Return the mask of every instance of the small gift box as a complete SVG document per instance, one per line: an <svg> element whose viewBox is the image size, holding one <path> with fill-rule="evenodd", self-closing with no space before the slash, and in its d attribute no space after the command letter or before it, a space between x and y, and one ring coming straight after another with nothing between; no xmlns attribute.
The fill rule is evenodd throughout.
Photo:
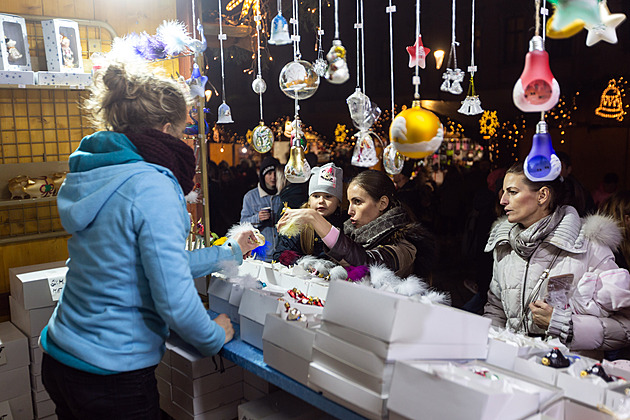
<svg viewBox="0 0 630 420"><path fill-rule="evenodd" d="M0 70L9 71L31 71L31 62L25 22L24 18L19 16L4 14L0 14L0 51L2 58L0 61Z"/></svg>
<svg viewBox="0 0 630 420"><path fill-rule="evenodd" d="M43 20L42 25L48 72L55 72L80 73L84 72L82 58L82 52L80 40L78 24L74 21L61 19Z"/></svg>

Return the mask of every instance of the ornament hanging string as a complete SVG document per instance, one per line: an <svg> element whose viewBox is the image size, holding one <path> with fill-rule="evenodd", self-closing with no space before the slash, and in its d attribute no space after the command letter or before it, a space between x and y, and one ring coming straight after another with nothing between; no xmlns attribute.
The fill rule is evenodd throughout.
<svg viewBox="0 0 630 420"><path fill-rule="evenodd" d="M319 0L318 3L318 16L319 20L317 34L318 36L317 41L318 39L317 46L318 58L323 59L322 37L322 36L324 32L322 28L322 15L321 10L322 6L321 4L321 0Z"/></svg>
<svg viewBox="0 0 630 420"><path fill-rule="evenodd" d="M419 67L419 63L417 59L415 61L415 75L413 79L414 89L414 99L418 100L420 99L419 88L420 84ZM420 36L420 0L416 0L416 15L415 38L417 41ZM415 53L417 58L418 53L417 49Z"/></svg>
<svg viewBox="0 0 630 420"><path fill-rule="evenodd" d="M475 46L475 0L472 0L472 4L471 9L472 7L471 30L471 62L469 70L471 77L472 95L474 95L474 86L473 82L474 74L476 71L474 52ZM469 92L470 95L470 89Z"/></svg>
<svg viewBox="0 0 630 420"><path fill-rule="evenodd" d="M218 37L220 42L220 47L221 69L222 95L223 103L226 99L225 90L225 83L224 60L224 56L223 43L224 39L228 39L222 30L222 7L221 0L218 0L219 16L219 33Z"/></svg>
<svg viewBox="0 0 630 420"><path fill-rule="evenodd" d="M335 30L334 39L339 39L339 25L338 10L339 12L338 0L335 0L334 2L335 14Z"/></svg>
<svg viewBox="0 0 630 420"><path fill-rule="evenodd" d="M262 79L261 60L261 46L260 33L262 17L259 10L255 18L256 22L257 44L257 64L258 72L257 76ZM260 122L264 121L263 114L263 93L261 90L259 94Z"/></svg>
<svg viewBox="0 0 630 420"><path fill-rule="evenodd" d="M364 4L363 0L360 0L360 22L361 44L361 51L362 73L362 85L363 91L365 94L366 90L365 66L365 48L364 25Z"/></svg>
<svg viewBox="0 0 630 420"><path fill-rule="evenodd" d="M447 63L447 68L450 64L452 59L454 65L453 67L454 69L458 67L457 63L456 50L456 46L459 45L456 39L456 33L455 29L456 25L456 0L452 0L452 35L451 46Z"/></svg>
<svg viewBox="0 0 630 420"><path fill-rule="evenodd" d="M394 83L394 59L393 36L393 19L392 15L396 10L395 6L392 5L392 1L389 0L389 5L386 9L386 11L389 15L389 36L390 46L389 44L390 52L390 83L391 105L391 119L393 120L395 113Z"/></svg>
<svg viewBox="0 0 630 420"><path fill-rule="evenodd" d="M546 28L546 17L548 13L548 9L546 7L546 0L543 0L542 8L540 4L540 0L536 0L537 19L536 23L537 27L537 31L536 35L539 35L540 29L538 26L540 21L540 17L542 14L542 28ZM543 49L545 49L546 34L546 30L542 30L542 41ZM545 121L545 111L541 111L541 121Z"/></svg>
<svg viewBox="0 0 630 420"><path fill-rule="evenodd" d="M298 0L293 0L292 5L293 3L293 16L291 20L294 29L293 34L291 37L293 41L294 51L294 60L298 60L301 59L301 55L299 43L300 43L299 27L298 18Z"/></svg>
<svg viewBox="0 0 630 420"><path fill-rule="evenodd" d="M192 38L195 39L196 37L196 28L195 9L196 9L195 0L192 0Z"/></svg>

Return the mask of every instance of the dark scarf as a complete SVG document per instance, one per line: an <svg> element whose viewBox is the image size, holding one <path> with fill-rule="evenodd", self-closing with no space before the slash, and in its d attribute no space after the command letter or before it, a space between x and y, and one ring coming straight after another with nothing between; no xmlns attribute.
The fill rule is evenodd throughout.
<svg viewBox="0 0 630 420"><path fill-rule="evenodd" d="M185 195L192 191L194 184L194 178L196 170L196 161L193 150L184 142L170 135L155 129L148 128L136 133L124 133L137 148L139 154L143 157L145 161L162 166L170 170L176 177Z"/></svg>
<svg viewBox="0 0 630 420"><path fill-rule="evenodd" d="M409 217L404 209L400 206L396 206L387 211L371 222L359 228L355 228L349 219L344 224L344 232L355 242L361 245L365 248L371 248L392 234L402 229L411 222Z"/></svg>
<svg viewBox="0 0 630 420"><path fill-rule="evenodd" d="M565 206L558 207L553 213L539 220L526 229L525 229L518 223L513 226L509 232L508 238L510 245L515 252L523 258L529 258L547 236L554 231L565 215Z"/></svg>

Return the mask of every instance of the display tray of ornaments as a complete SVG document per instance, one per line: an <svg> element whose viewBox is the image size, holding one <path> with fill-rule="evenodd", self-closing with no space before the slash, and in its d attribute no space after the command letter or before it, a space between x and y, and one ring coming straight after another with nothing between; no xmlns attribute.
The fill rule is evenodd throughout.
<svg viewBox="0 0 630 420"><path fill-rule="evenodd" d="M0 84L13 85L24 88L28 85L76 87L82 89L92 83L92 74L84 72L82 57L82 52L78 25L75 21L63 19L53 19L41 21L46 59L46 71L33 71L31 61L25 19L19 16L6 14L0 14Z"/></svg>

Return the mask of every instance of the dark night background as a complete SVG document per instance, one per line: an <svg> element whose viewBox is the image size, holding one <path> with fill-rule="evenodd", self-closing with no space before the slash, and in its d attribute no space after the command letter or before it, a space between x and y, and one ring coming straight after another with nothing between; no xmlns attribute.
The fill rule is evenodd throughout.
<svg viewBox="0 0 630 420"><path fill-rule="evenodd" d="M567 102L577 106L571 117L572 124L563 136L555 132L554 122L549 120L555 148L568 152L573 158L575 171L589 188L595 188L604 172L615 171L620 175L623 187L630 185L627 167L630 132L629 115L622 121L604 119L594 115L602 92L612 78L630 78L630 23L626 21L617 27L618 44L598 43L591 47L585 45L586 29L569 39L547 39L546 48L550 56L551 69ZM500 122L522 120L522 112L512 104L512 88L522 71L529 40L534 34L534 1L476 0L475 60L478 70L475 76L475 86L484 110L496 110ZM456 112L468 88L468 74L463 84L464 93L457 96L439 90L449 53L451 37L451 0L423 0L421 4L421 32L424 45L431 49L425 69L421 69L421 99L439 101L433 110L444 121L447 117L463 126L467 137L483 142L479 133L479 116L466 116ZM334 139L334 129L338 123L352 127L345 99L354 91L356 84L356 1L339 0L340 37L347 50L351 79L342 85L333 85L322 79L315 96L300 102L300 116L304 122L329 140ZM366 94L384 111L390 108L389 24L386 1L364 0ZM258 124L258 98L251 88L251 82L256 75L255 64L251 59L252 51L236 50L226 50L225 74L226 93L235 123L228 128L241 135ZM394 1L398 11L393 14L394 46L395 101L398 106L411 104L413 98L412 69L408 67L408 54L404 47L414 44L415 34L415 1ZM263 97L265 120L268 125L280 117L293 115L293 101L284 95L278 87L278 77L282 67L292 59L292 47L267 45L263 57L263 77L269 86ZM456 0L457 19L456 30L458 67L465 71L470 62L471 22L471 2ZM306 19L304 12L300 16L300 28L302 59L312 62L316 59L315 44L317 14ZM524 157L529 150L535 124L540 114L525 114L526 132L518 145L503 144L512 149L510 158ZM323 2L324 51L329 50L334 34L334 9L332 0ZM207 51L210 82L221 92L220 61L212 59L220 53L212 44L216 37L207 34L211 48ZM629 2L621 0L608 0L610 12L630 14ZM205 0L202 5L206 22L216 18L217 0ZM214 123L221 95L210 99L208 121ZM444 66L436 71L433 53L437 48L445 51ZM288 20L291 16L291 2L283 0L283 14ZM267 4L269 22L276 13L276 1ZM303 0L302 10L317 5L317 1ZM255 71L249 75L242 71L251 67ZM235 59L230 59L230 51L236 51ZM562 144L556 140L561 137L566 140Z"/></svg>

